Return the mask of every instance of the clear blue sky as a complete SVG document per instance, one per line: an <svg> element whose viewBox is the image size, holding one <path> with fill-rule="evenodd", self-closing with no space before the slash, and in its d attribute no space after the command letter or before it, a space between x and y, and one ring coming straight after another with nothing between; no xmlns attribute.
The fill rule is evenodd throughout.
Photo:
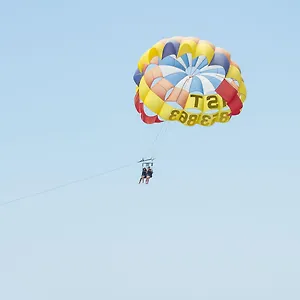
<svg viewBox="0 0 300 300"><path fill-rule="evenodd" d="M136 161L146 154L161 126L148 126L142 123L133 106L135 87L132 77L141 54L159 39L176 35L197 36L227 49L242 69L249 95L242 114L225 125L187 128L178 124L170 124L155 145L156 162L155 177L149 186L137 184L141 168L136 164L129 168L46 194L0 207L0 298L4 300L100 300L183 300L267 300L299 300L300 294L299 147L299 97L297 93L299 62L299 1L177 1L108 1L104 4L99 1L2 1L0 15L0 128L1 135L0 160L0 203Z"/></svg>

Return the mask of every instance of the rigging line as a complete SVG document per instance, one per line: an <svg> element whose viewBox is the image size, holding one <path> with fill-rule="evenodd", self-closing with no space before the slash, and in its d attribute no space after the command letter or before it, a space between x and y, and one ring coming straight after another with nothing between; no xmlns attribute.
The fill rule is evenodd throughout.
<svg viewBox="0 0 300 300"><path fill-rule="evenodd" d="M63 188L70 185L86 181L90 180L94 178L102 176L106 174L114 172L128 167L134 164L137 164L135 163L137 162L125 165L106 171L96 174L83 178L71 181L67 183L55 186L55 187L50 188L34 193L24 196L20 197L4 202L0 203L0 207L3 206L7 205L14 202L20 201L25 199L30 198L44 194L51 192L58 189Z"/></svg>
<svg viewBox="0 0 300 300"><path fill-rule="evenodd" d="M167 123L165 121L163 125L162 123L162 125L159 132L157 134L154 140L152 145L154 145L163 131L163 129L165 129Z"/></svg>
<svg viewBox="0 0 300 300"><path fill-rule="evenodd" d="M0 207L7 205L11 203L16 202L30 198L34 197L51 192L61 188L67 187L67 186L86 181L90 180L97 177L123 169L137 163L136 161L135 163L133 163L121 166L104 172L96 174L83 178L71 181L67 183L63 184L50 188L34 193L23 196L4 202L0 203ZM166 122L164 122L163 126L161 126L160 130L157 134L153 142L152 143L152 148L165 127L166 129Z"/></svg>
<svg viewBox="0 0 300 300"><path fill-rule="evenodd" d="M165 128L167 127L167 123L165 122L163 122L162 127L161 125L160 129L156 135L151 145L150 150L149 148L150 153L154 151L154 147L158 139L162 133Z"/></svg>

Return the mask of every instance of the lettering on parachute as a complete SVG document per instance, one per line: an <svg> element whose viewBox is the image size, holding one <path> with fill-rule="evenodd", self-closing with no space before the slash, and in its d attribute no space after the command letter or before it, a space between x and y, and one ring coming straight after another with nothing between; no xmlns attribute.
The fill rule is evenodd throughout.
<svg viewBox="0 0 300 300"><path fill-rule="evenodd" d="M222 111L227 105L225 100L221 96L217 95L209 95L205 96L196 94L190 94L184 109L175 109L170 112L169 120L173 121L177 120L184 124L184 125L191 126L198 124L205 126L210 126L217 122L224 123L228 122L231 118L230 111ZM201 112L197 113L191 113L186 111L185 109L197 109ZM210 110L218 110L213 114L205 114L204 112Z"/></svg>

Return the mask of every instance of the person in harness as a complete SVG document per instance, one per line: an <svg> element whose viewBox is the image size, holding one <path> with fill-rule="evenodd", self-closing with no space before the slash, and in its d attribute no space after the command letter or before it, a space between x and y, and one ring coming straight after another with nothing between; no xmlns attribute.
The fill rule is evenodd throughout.
<svg viewBox="0 0 300 300"><path fill-rule="evenodd" d="M142 169L142 172L139 182L140 185L141 182L144 183L144 181L147 176L147 170L145 167Z"/></svg>
<svg viewBox="0 0 300 300"><path fill-rule="evenodd" d="M152 179L153 171L150 167L151 166L149 166L146 173L146 184L148 184L150 179L151 177Z"/></svg>

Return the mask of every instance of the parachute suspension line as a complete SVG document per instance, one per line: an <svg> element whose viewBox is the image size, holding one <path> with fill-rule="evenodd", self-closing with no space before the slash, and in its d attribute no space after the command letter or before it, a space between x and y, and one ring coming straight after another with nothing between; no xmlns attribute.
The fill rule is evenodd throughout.
<svg viewBox="0 0 300 300"><path fill-rule="evenodd" d="M166 127L166 124L168 123L164 122L163 123L160 129L156 135L154 140L153 141L150 149L151 149L152 152L155 145L163 131Z"/></svg>
<svg viewBox="0 0 300 300"><path fill-rule="evenodd" d="M37 196L51 192L68 186L71 185L86 181L105 175L109 173L115 172L122 169L127 168L132 165L137 163L135 162L125 165L99 173L83 178L71 181L67 183L55 186L55 187L50 188L24 196L16 198L12 200L0 203L0 207L3 206L7 205L11 203L23 200Z"/></svg>
<svg viewBox="0 0 300 300"><path fill-rule="evenodd" d="M149 167L149 166L153 167L153 163L156 158L157 158L154 152L156 141L157 143L158 139L162 134L165 128L166 129L167 127L166 122L164 122L164 123L160 125L160 129L157 133L154 139L151 144L151 146L149 146L146 158L144 157L137 163L141 163L142 167ZM149 155L151 156L148 156Z"/></svg>
<svg viewBox="0 0 300 300"><path fill-rule="evenodd" d="M151 145L149 150L151 157L157 156L156 155L155 146L160 136L162 136L162 133L165 133L167 129L167 124L168 126L167 122L163 122L163 123L160 128L160 129L156 135Z"/></svg>

